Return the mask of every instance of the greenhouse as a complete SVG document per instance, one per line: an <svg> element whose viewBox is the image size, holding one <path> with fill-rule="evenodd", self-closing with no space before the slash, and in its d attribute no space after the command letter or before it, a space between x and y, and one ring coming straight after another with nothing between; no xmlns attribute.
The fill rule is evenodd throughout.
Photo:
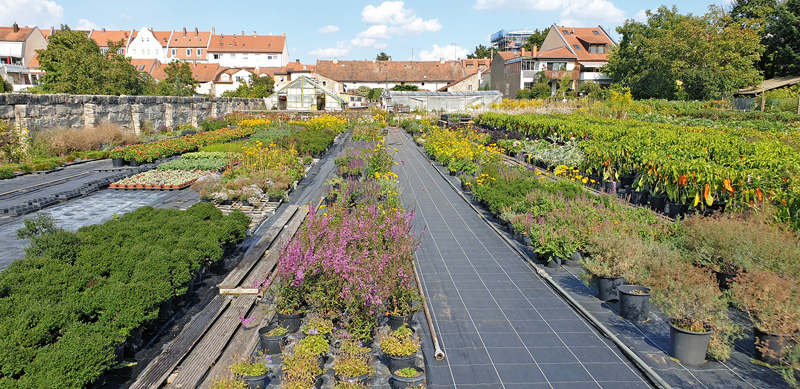
<svg viewBox="0 0 800 389"><path fill-rule="evenodd" d="M432 110L447 112L461 111L467 108L475 108L486 107L493 103L500 103L502 100L502 94L498 91L447 92L407 91L388 91L383 93L382 100L387 110L398 112L409 111L415 109L434 111Z"/></svg>
<svg viewBox="0 0 800 389"><path fill-rule="evenodd" d="M340 111L345 109L347 103L339 97L329 91L310 78L302 76L278 90L271 96L266 99L266 105L268 109L272 109L296 111Z"/></svg>

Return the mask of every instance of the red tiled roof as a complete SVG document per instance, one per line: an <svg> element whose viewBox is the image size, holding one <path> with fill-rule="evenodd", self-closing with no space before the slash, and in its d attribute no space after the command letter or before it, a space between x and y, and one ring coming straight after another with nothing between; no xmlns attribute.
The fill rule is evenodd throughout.
<svg viewBox="0 0 800 389"><path fill-rule="evenodd" d="M35 52L31 60L27 65L28 68L31 69L35 69L39 68L40 65L38 59L38 52Z"/></svg>
<svg viewBox="0 0 800 389"><path fill-rule="evenodd" d="M600 27L573 28L571 27L556 27L561 34L573 50L574 50L578 60L583 61L606 61L608 56L608 51L605 53L590 53L589 48L592 45L603 45L614 46L613 42ZM563 34L563 30L569 30L569 35ZM575 49L575 44L579 45L580 49ZM575 55L570 55L570 58L575 58ZM594 34L595 30L599 34Z"/></svg>
<svg viewBox="0 0 800 389"><path fill-rule="evenodd" d="M90 34L90 39L94 40L99 47L108 47L108 41L117 42L123 39L123 47L127 46L131 38L132 32L128 30L92 30Z"/></svg>
<svg viewBox="0 0 800 389"><path fill-rule="evenodd" d="M172 31L157 31L151 30L151 32L159 43L163 46L161 47L166 47L169 42L170 36L172 35Z"/></svg>
<svg viewBox="0 0 800 389"><path fill-rule="evenodd" d="M26 38L30 35L34 28L28 27L19 27L17 32L14 32L14 27L0 27L0 41L11 42L24 42Z"/></svg>
<svg viewBox="0 0 800 389"><path fill-rule="evenodd" d="M508 61L509 60L520 56L520 53L516 52L512 52L506 51L504 52L498 52L498 54L502 57L504 61Z"/></svg>
<svg viewBox="0 0 800 389"><path fill-rule="evenodd" d="M172 35L171 41L168 42L170 48L205 48L208 46L211 36L211 32L207 31L175 31Z"/></svg>
<svg viewBox="0 0 800 389"><path fill-rule="evenodd" d="M461 61L447 61L443 64L438 61L339 61L338 62L318 60L316 70L318 74L338 82L352 82L356 81L367 82L385 82L388 74L389 82L425 82L444 81L451 82L462 77Z"/></svg>
<svg viewBox="0 0 800 389"><path fill-rule="evenodd" d="M130 62L136 69L137 71L153 75L153 72L160 63L155 59L131 59Z"/></svg>
<svg viewBox="0 0 800 389"><path fill-rule="evenodd" d="M221 70L229 70L228 68L220 67L219 64L211 63L192 63L190 65L194 79L202 83L210 82L217 79L218 75L222 73ZM165 69L170 64L163 64L159 63L153 70L152 74L153 78L159 81L164 80L166 77Z"/></svg>
<svg viewBox="0 0 800 389"><path fill-rule="evenodd" d="M242 52L265 53L282 53L285 45L286 36L262 35L213 35L208 49L209 52Z"/></svg>
<svg viewBox="0 0 800 389"><path fill-rule="evenodd" d="M539 52L537 58L576 58L576 55L571 52L567 47L563 46L558 48L550 50L543 52Z"/></svg>
<svg viewBox="0 0 800 389"><path fill-rule="evenodd" d="M462 59L462 64L466 75L475 74L480 70L486 69L491 66L491 59ZM472 65L471 70L467 65Z"/></svg>

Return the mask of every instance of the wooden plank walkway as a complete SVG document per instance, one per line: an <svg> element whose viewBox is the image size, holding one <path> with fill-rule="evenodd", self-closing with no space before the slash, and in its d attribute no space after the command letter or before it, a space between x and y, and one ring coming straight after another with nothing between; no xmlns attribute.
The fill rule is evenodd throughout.
<svg viewBox="0 0 800 389"><path fill-rule="evenodd" d="M147 389L160 387L174 369L198 341L211 325L227 307L230 302L230 297L216 296L198 315L194 317L186 327L161 354L152 361L138 376L131 389Z"/></svg>
<svg viewBox="0 0 800 389"><path fill-rule="evenodd" d="M251 270L269 247L298 209L298 205L289 205L278 217L262 238L245 253L243 258L234 270L233 269L218 286L221 288L234 288L241 285L239 284Z"/></svg>

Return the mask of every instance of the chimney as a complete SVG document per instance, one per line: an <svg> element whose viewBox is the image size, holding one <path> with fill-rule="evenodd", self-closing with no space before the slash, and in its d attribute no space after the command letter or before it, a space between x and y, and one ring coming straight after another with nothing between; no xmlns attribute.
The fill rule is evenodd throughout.
<svg viewBox="0 0 800 389"><path fill-rule="evenodd" d="M285 38L286 34L285 32L281 34L283 35L281 36L284 36Z"/></svg>
<svg viewBox="0 0 800 389"><path fill-rule="evenodd" d="M257 37L257 32L254 30L253 36L256 37Z"/></svg>
<svg viewBox="0 0 800 389"><path fill-rule="evenodd" d="M183 36L185 39L187 35L187 31L185 27L183 27Z"/></svg>
<svg viewBox="0 0 800 389"><path fill-rule="evenodd" d="M199 32L197 27L195 27L195 37L199 37Z"/></svg>
<svg viewBox="0 0 800 389"><path fill-rule="evenodd" d="M332 64L338 64L338 62L339 62L337 58L334 58L332 62L334 63Z"/></svg>
<svg viewBox="0 0 800 389"><path fill-rule="evenodd" d="M51 28L51 35L55 34L55 29L52 25Z"/></svg>
<svg viewBox="0 0 800 389"><path fill-rule="evenodd" d="M19 32L19 26L16 22L12 25L13 29L14 34L15 33Z"/></svg>
<svg viewBox="0 0 800 389"><path fill-rule="evenodd" d="M296 63L299 64L300 64L300 60L298 59L296 59Z"/></svg>
<svg viewBox="0 0 800 389"><path fill-rule="evenodd" d="M105 35L106 31L106 28L104 28L106 27L102 28L102 31Z"/></svg>
<svg viewBox="0 0 800 389"><path fill-rule="evenodd" d="M532 48L532 57L537 57L538 55L538 49L537 45L533 45Z"/></svg>
<svg viewBox="0 0 800 389"><path fill-rule="evenodd" d="M243 30L241 35L244 36L245 34L245 33Z"/></svg>
<svg viewBox="0 0 800 389"><path fill-rule="evenodd" d="M377 58L373 58L372 61L373 64L375 64L377 60Z"/></svg>
<svg viewBox="0 0 800 389"><path fill-rule="evenodd" d="M212 35L216 35L215 33L215 29L213 26L211 32Z"/></svg>
<svg viewBox="0 0 800 389"><path fill-rule="evenodd" d="M445 60L444 58L440 58L440 64L445 64Z"/></svg>

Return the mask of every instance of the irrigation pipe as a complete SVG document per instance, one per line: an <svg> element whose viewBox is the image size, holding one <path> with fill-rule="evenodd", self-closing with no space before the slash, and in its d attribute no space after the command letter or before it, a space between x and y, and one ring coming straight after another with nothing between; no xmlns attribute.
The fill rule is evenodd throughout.
<svg viewBox="0 0 800 389"><path fill-rule="evenodd" d="M666 389L673 389L670 385L642 359L635 353L621 340L595 317L591 313L586 310L546 273L543 268L533 262L526 253L518 248L473 205L466 197L439 169L434 169L455 191L498 236L502 239L534 270L537 275L546 281L549 286L565 300L583 317L621 350L647 377L652 383L661 388ZM414 147L424 158L425 156L418 147ZM436 342L435 336L433 341ZM407 133L403 131L406 135L408 137Z"/></svg>
<svg viewBox="0 0 800 389"><path fill-rule="evenodd" d="M428 326L433 343L434 349L434 356L437 361L442 361L445 357L445 353L441 350L431 318L427 305L427 301L424 296L416 266L414 266L414 272L416 284L420 295L423 301L423 310Z"/></svg>

